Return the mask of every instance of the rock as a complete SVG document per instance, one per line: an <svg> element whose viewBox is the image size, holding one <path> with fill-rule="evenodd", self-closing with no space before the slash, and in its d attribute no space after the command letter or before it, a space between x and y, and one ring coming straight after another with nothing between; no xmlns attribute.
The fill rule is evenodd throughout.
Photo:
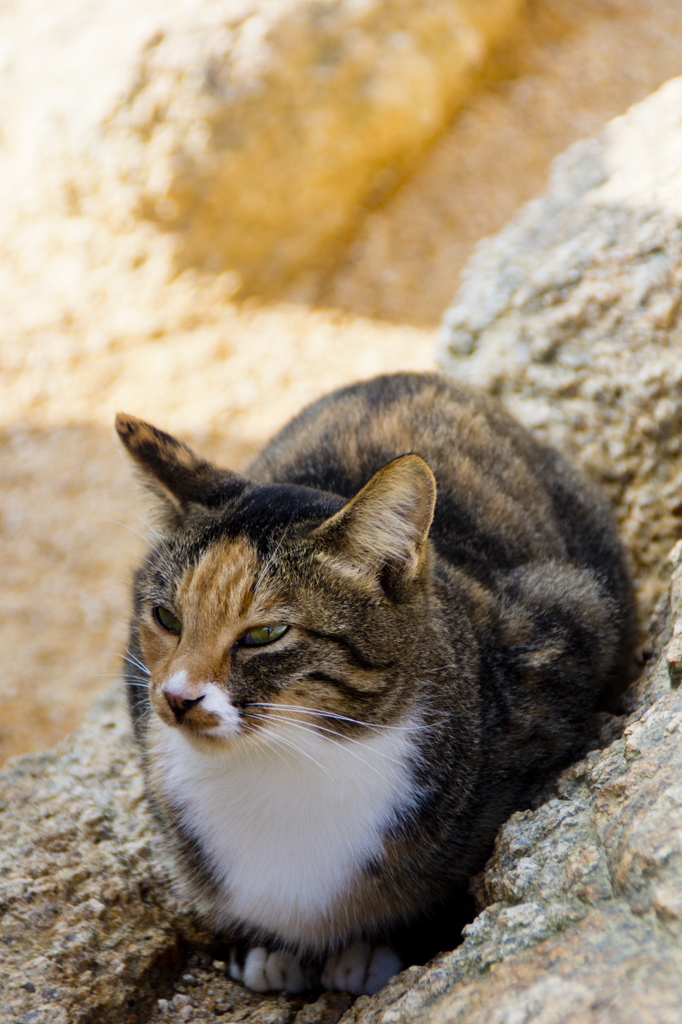
<svg viewBox="0 0 682 1024"><path fill-rule="evenodd" d="M191 19L152 37L126 94L109 119L104 136L107 162L122 175L132 210L178 236L177 266L239 271L249 289L268 291L307 269L315 269L322 255L348 234L361 203L378 199L397 183L470 89L472 74L482 65L490 45L509 31L522 0L486 0L476 5L450 0L416 3L399 0L282 1L273 3L224 3L192 12Z"/></svg>
<svg viewBox="0 0 682 1024"><path fill-rule="evenodd" d="M15 759L0 776L0 950L0 1021L40 1024L96 1024L106 1022L212 1020L217 1012L226 1020L244 1020L262 1024L335 1024L353 999L340 993L325 993L315 1002L256 996L228 979L224 962L212 959L212 937L200 931L174 900L154 824L149 815L126 706L120 685L96 706L81 729L52 752Z"/></svg>
<svg viewBox="0 0 682 1024"><path fill-rule="evenodd" d="M174 272L189 266L238 271L251 289L276 286L307 267L316 268L326 247L350 231L359 203L375 201L394 185L443 126L468 92L491 47L511 31L523 0L307 0L206 0L199 4L151 2L143 6L109 0L92 7L80 0L69 0L57 10L39 0L28 13L12 8L0 13L0 24L10 57L0 65L0 90L6 98L7 151L29 154L36 181L17 180L17 199L33 188L43 206L109 223L114 233L131 230L140 219L170 239ZM153 239L145 238L143 248L155 252Z"/></svg>
<svg viewBox="0 0 682 1024"><path fill-rule="evenodd" d="M526 205L504 231L480 244L463 277L462 287L443 321L441 363L448 372L499 393L516 415L541 437L566 451L605 487L617 507L622 533L631 555L642 605L647 616L664 587L666 555L679 536L682 520L682 322L680 318L682 270L682 79L676 79L611 123L597 138L576 145L556 161L548 189L540 198Z"/></svg>
<svg viewBox="0 0 682 1024"><path fill-rule="evenodd" d="M670 646L682 625L682 549L678 549L672 580L657 623L658 647L641 680L628 690L629 717L604 721L603 735L617 735L606 747L594 750L558 778L552 796L536 810L517 813L500 829L492 858L473 886L481 913L464 929L464 944L419 971L414 984L407 971L374 997L362 997L342 1020L342 1024L470 1024L536 1024L598 1024L627 1024L644 1021L677 1022L682 999L682 690L672 689L668 668Z"/></svg>
<svg viewBox="0 0 682 1024"><path fill-rule="evenodd" d="M129 999L148 1004L165 973L182 962L177 930L171 926L164 895L168 880L160 863L154 858L152 831L127 719L120 699L104 701L86 724L56 751L17 760L0 778L2 851L0 855L0 940L2 950L0 1019L63 1023L93 1019L92 1013L117 1012L122 1020L136 1019L129 1008Z"/></svg>

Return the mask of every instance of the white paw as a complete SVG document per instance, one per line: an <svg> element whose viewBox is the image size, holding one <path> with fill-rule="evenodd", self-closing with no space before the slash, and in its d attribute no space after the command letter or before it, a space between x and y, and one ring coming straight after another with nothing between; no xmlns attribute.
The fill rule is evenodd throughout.
<svg viewBox="0 0 682 1024"><path fill-rule="evenodd" d="M311 986L311 980L302 969L298 959L294 954L283 950L268 952L265 948L255 947L247 953L243 968L240 968L233 957L230 967L230 976L235 980L239 981L252 990L258 992L278 991L299 992L304 991Z"/></svg>
<svg viewBox="0 0 682 1024"><path fill-rule="evenodd" d="M375 993L384 986L391 977L402 969L402 964L396 953L388 946L373 947L366 943L360 942L348 947L339 954L329 957L325 963L321 978L322 985L327 989L342 991L357 995Z"/></svg>

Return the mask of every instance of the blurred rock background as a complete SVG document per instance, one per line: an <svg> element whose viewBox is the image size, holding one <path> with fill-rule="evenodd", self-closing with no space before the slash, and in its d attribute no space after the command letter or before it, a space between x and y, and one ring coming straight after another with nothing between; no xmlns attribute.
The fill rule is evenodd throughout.
<svg viewBox="0 0 682 1024"><path fill-rule="evenodd" d="M682 10L674 0L263 0L166 1L17 0L0 8L0 559L3 567L0 594L0 758L48 746L78 724L92 699L117 673L125 632L128 578L141 544L143 508L112 440L111 419L119 407L145 417L237 469L302 405L330 388L377 372L435 367L437 323L458 289L458 275L481 237L498 230L522 203L543 189L550 160L682 70Z"/></svg>

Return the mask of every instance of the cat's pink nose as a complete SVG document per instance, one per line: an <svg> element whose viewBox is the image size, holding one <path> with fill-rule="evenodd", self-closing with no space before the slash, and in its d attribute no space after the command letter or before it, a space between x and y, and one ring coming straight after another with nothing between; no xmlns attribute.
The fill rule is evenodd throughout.
<svg viewBox="0 0 682 1024"><path fill-rule="evenodd" d="M180 694L172 692L164 692L164 696L177 721L180 722L186 713L193 707L203 700L203 695L195 699L185 698Z"/></svg>

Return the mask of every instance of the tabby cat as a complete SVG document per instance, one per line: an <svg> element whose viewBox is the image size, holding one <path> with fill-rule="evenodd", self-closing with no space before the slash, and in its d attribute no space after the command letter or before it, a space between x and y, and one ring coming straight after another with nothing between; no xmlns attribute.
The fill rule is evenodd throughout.
<svg viewBox="0 0 682 1024"><path fill-rule="evenodd" d="M357 993L377 991L400 967L455 943L468 877L483 865L498 826L581 748L591 713L615 700L628 674L635 630L631 586L609 512L598 494L555 453L535 441L492 399L436 375L396 374L344 388L308 407L269 443L244 476L202 460L183 444L139 419L120 414L116 428L143 481L158 498L159 524L152 547L135 576L132 628L128 652L130 701L153 809L169 841L181 890L192 906L233 946L231 975L257 991L323 986Z"/></svg>

